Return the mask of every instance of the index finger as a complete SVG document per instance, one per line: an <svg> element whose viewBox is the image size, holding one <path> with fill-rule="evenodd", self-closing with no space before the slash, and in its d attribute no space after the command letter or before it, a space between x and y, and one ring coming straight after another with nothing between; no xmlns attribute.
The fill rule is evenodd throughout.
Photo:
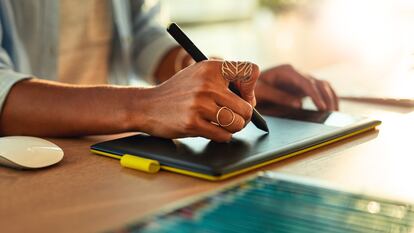
<svg viewBox="0 0 414 233"><path fill-rule="evenodd" d="M254 91L256 84L258 78L260 73L259 69L257 65L250 62L230 61L223 61L221 69L222 77L226 80L234 84L234 85L240 93L241 97L248 102L254 107L256 103Z"/></svg>
<svg viewBox="0 0 414 233"><path fill-rule="evenodd" d="M316 80L310 77L301 74L295 70L292 71L294 72L290 72L289 75L295 82L296 86L302 90L305 95L309 96L312 100L313 102L319 110L325 110L327 109L327 105L322 97L322 96L317 87Z"/></svg>
<svg viewBox="0 0 414 233"><path fill-rule="evenodd" d="M324 111L328 109L328 105L324 100L317 86L317 81L312 78L307 77L303 80L305 81L304 86L304 90L307 95L311 98L319 110L323 110Z"/></svg>

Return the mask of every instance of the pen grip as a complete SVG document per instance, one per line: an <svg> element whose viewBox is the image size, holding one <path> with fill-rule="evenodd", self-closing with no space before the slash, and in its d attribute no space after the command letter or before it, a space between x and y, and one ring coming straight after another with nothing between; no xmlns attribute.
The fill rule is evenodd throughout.
<svg viewBox="0 0 414 233"><path fill-rule="evenodd" d="M167 30L170 34L186 51L196 62L199 62L204 60L208 60L207 56L204 55L185 34L179 27L179 26L174 23L172 23L168 26ZM254 107L253 110L253 114L251 120L258 128L263 130L267 132L269 131L266 122L263 118ZM232 82L231 84L230 82L229 89L239 96L241 96L240 92L235 86Z"/></svg>

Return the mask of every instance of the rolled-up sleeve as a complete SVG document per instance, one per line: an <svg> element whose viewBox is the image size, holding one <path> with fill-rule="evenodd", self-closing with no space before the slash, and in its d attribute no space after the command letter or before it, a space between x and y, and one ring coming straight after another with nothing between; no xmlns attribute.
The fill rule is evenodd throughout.
<svg viewBox="0 0 414 233"><path fill-rule="evenodd" d="M152 82L152 77L157 66L162 58L169 50L178 45L166 32L165 28L162 27L158 20L159 16L160 6L159 2L155 1L143 1L133 0L131 2L133 26L133 35L132 54L135 67L137 72L148 81Z"/></svg>
<svg viewBox="0 0 414 233"><path fill-rule="evenodd" d="M20 81L31 77L30 75L17 72L14 70L14 66L10 56L7 51L3 48L3 46L5 42L3 36L3 32L2 23L0 20L0 46L1 44L0 51L0 113L1 113L5 101L10 90L13 86L15 84Z"/></svg>
<svg viewBox="0 0 414 233"><path fill-rule="evenodd" d="M11 88L13 87L13 85L22 80L30 78L30 76L25 74L15 72L11 70L8 70L0 69L0 110L4 109L3 108L3 105Z"/></svg>

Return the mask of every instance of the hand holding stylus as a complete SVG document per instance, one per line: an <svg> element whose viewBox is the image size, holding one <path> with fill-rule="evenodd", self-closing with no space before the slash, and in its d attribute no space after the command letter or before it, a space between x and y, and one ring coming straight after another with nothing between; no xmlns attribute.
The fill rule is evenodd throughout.
<svg viewBox="0 0 414 233"><path fill-rule="evenodd" d="M253 80L251 76L252 76L253 70L251 65L255 66L253 68L257 69L258 74L258 67L251 63L247 62L235 62L223 61L221 68L221 75L225 80L229 81L229 89L234 93L239 96L240 96L254 106L256 103L254 92L255 85L257 80L257 78ZM168 32L187 52L197 62L208 60L208 58L204 55L175 23L171 23L167 29ZM251 119L252 123L258 128L266 132L269 132L269 130L266 122L257 110L253 108L253 111ZM217 116L217 122L218 120L220 111L218 111ZM231 112L231 109L226 109ZM220 122L217 124L221 126Z"/></svg>
<svg viewBox="0 0 414 233"><path fill-rule="evenodd" d="M246 101L228 89L228 80L223 78L221 73L222 61L209 60L194 64L184 69L160 85L146 90L147 91L145 105L143 113L146 117L140 122L145 122L144 128L140 130L154 136L169 138L193 137L200 136L220 142L227 142L231 140L232 134L243 129L252 116L253 107ZM254 87L259 75L258 67L252 63L252 72L243 90L245 96L252 95Z"/></svg>
<svg viewBox="0 0 414 233"><path fill-rule="evenodd" d="M339 109L338 98L333 89L327 81L317 79L309 75L303 74L295 69L290 65L280 65L269 69L262 72L255 88L255 96L246 98L254 107L257 100L260 105L269 104L282 105L295 108L302 108L302 98L309 96L317 108L322 111L330 111ZM193 43L175 23L171 23L167 29L170 34L193 58L197 62L209 59L193 44ZM266 123L259 113L254 109L252 117L252 122L259 128L267 132L268 130ZM235 85L230 82L229 89L241 96L240 89L240 85Z"/></svg>

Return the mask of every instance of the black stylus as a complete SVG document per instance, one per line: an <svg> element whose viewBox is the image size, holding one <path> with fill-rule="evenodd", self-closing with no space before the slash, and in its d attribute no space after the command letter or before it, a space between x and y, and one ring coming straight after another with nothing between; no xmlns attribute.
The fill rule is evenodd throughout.
<svg viewBox="0 0 414 233"><path fill-rule="evenodd" d="M194 44L185 34L179 27L176 23L172 23L167 27L167 32L179 43L196 62L199 62L204 60L208 60L208 59ZM264 131L269 132L269 130L266 122L262 116L260 114L255 108L253 108L253 112L251 120L254 125L258 128ZM229 88L230 90L240 96L240 93L233 83L230 83Z"/></svg>

